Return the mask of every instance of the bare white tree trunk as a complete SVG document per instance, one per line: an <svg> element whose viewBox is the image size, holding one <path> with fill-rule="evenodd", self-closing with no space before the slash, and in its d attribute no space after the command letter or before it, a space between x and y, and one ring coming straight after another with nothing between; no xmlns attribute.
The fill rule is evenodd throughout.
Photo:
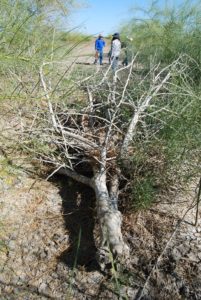
<svg viewBox="0 0 201 300"><path fill-rule="evenodd" d="M128 246L124 243L121 231L122 217L120 212L114 206L110 197L106 183L106 174L101 172L97 172L94 177L94 188L96 196L97 206L97 213L100 224L101 229L102 239L101 247L109 247L112 253L118 256L126 256L129 254L129 250Z"/></svg>
<svg viewBox="0 0 201 300"><path fill-rule="evenodd" d="M120 212L117 207L118 187L117 176L114 176L115 178L114 182L111 184L110 193L109 193L106 182L106 172L94 169L94 177L91 179L79 174L74 171L64 168L58 170L58 174L62 174L70 177L77 181L87 185L93 188L95 192L96 197L97 209L97 216L100 224L101 232L101 248L108 249L116 256L122 256L127 257L129 254L129 249L123 240L121 231L122 217Z"/></svg>

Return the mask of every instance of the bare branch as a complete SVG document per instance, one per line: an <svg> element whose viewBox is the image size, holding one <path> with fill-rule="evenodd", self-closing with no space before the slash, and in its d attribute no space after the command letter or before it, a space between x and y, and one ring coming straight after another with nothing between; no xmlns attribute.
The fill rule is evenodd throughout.
<svg viewBox="0 0 201 300"><path fill-rule="evenodd" d="M40 73L39 71L40 78L45 94L46 100L47 98L49 108L50 114L52 121L53 126L56 131L58 131L58 128L56 120L53 109L51 101L50 102L49 92L48 92L46 83L44 79L43 70L43 66L46 64L44 63L43 63L40 68Z"/></svg>
<svg viewBox="0 0 201 300"><path fill-rule="evenodd" d="M153 92L153 93L145 98L144 101L141 100L139 105L135 112L134 113L130 123L123 142L122 144L121 151L121 158L125 157L127 153L127 149L129 145L132 140L135 133L136 127L141 117L142 113L146 110L149 105L151 101L157 94L161 88L169 79L171 75L170 70L168 73L162 81L161 83L156 86L152 88Z"/></svg>
<svg viewBox="0 0 201 300"><path fill-rule="evenodd" d="M56 172L59 174L64 175L70 177L75 180L79 182L89 186L93 188L94 188L93 180L85 176L78 174L76 171L72 170L63 167L61 168Z"/></svg>

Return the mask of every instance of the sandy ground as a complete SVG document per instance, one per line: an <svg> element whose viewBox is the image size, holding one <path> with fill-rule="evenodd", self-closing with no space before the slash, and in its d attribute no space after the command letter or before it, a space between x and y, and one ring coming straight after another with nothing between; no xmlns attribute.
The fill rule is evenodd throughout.
<svg viewBox="0 0 201 300"><path fill-rule="evenodd" d="M42 179L34 179L22 171L10 166L3 164L5 158L1 157L0 181L1 185L0 203L1 207L1 223L0 238L1 242L0 255L0 299L94 299L201 299L201 212L199 212L199 218L197 227L191 226L195 219L196 208L189 210L182 222L178 223L187 211L195 195L195 183L184 193L175 193L169 202L165 199L159 204L153 206L150 210L124 215L123 226L124 237L131 248L131 257L121 269L117 280L109 273L102 273L96 264L95 257L98 228L95 218L95 202L90 189L59 176L52 182L48 182Z"/></svg>

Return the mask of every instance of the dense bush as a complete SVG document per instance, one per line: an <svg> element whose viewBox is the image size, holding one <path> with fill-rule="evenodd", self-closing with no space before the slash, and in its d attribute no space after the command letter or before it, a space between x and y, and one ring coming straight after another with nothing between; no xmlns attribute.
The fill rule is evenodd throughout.
<svg viewBox="0 0 201 300"><path fill-rule="evenodd" d="M192 75L198 84L200 80L201 51L200 49L201 39L201 24L200 22L201 6L199 1L193 1L193 5L191 1L185 1L182 5L175 7L166 6L165 8L158 7L156 4L151 6L150 8L133 10L134 16L122 29L123 35L133 37L133 43L135 51L139 51L139 56L141 59L142 63L149 63L153 64L159 62L164 64L168 64L179 57L181 54L185 54L192 58L196 62L197 66L194 64L190 64L194 71L191 70L191 77ZM140 20L139 15L143 16Z"/></svg>
<svg viewBox="0 0 201 300"><path fill-rule="evenodd" d="M201 53L200 49L201 39L201 25L200 21L201 7L199 1L185 1L181 6L167 7L163 8L155 3L149 9L133 10L134 16L122 29L123 36L128 36L133 38L132 46L134 50L134 54L138 52L138 60L141 70L136 69L136 73L147 74L147 81L140 85L140 89L144 88L144 92L151 86L155 66L163 67L170 64L178 58L182 60L180 76L173 76L171 80L172 83L162 92L166 94L164 102L158 101L156 103L157 109L162 111L156 116L153 112L156 108L149 108L149 114L145 120L144 126L146 130L140 127L134 141L134 145L138 150L134 152L133 170L134 173L132 186L133 190L132 194L135 201L135 206L142 207L146 207L155 198L155 194L162 189L167 188L172 184L178 182L182 182L193 177L198 177L200 172L201 126L201 95L200 91L201 77ZM154 159L158 168L149 163ZM164 110L167 103L171 103L168 108L169 112ZM138 90L135 89L134 98L138 96ZM163 162L163 167L161 172L161 157ZM142 158L136 162L136 157Z"/></svg>

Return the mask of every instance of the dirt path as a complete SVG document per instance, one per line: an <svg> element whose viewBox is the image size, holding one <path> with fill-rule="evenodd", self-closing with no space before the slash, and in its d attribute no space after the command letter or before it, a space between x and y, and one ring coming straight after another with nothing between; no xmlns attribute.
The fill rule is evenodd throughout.
<svg viewBox="0 0 201 300"><path fill-rule="evenodd" d="M69 59L71 62L74 58L76 61L77 62L75 63L92 64L94 63L95 51L94 47L95 43L95 39L93 39L93 40L84 44L81 44L76 47L73 51L73 55L69 54ZM105 64L109 64L108 56L108 52L109 52L111 47L110 44L111 42L108 40L106 40L106 45L104 49L103 62Z"/></svg>

